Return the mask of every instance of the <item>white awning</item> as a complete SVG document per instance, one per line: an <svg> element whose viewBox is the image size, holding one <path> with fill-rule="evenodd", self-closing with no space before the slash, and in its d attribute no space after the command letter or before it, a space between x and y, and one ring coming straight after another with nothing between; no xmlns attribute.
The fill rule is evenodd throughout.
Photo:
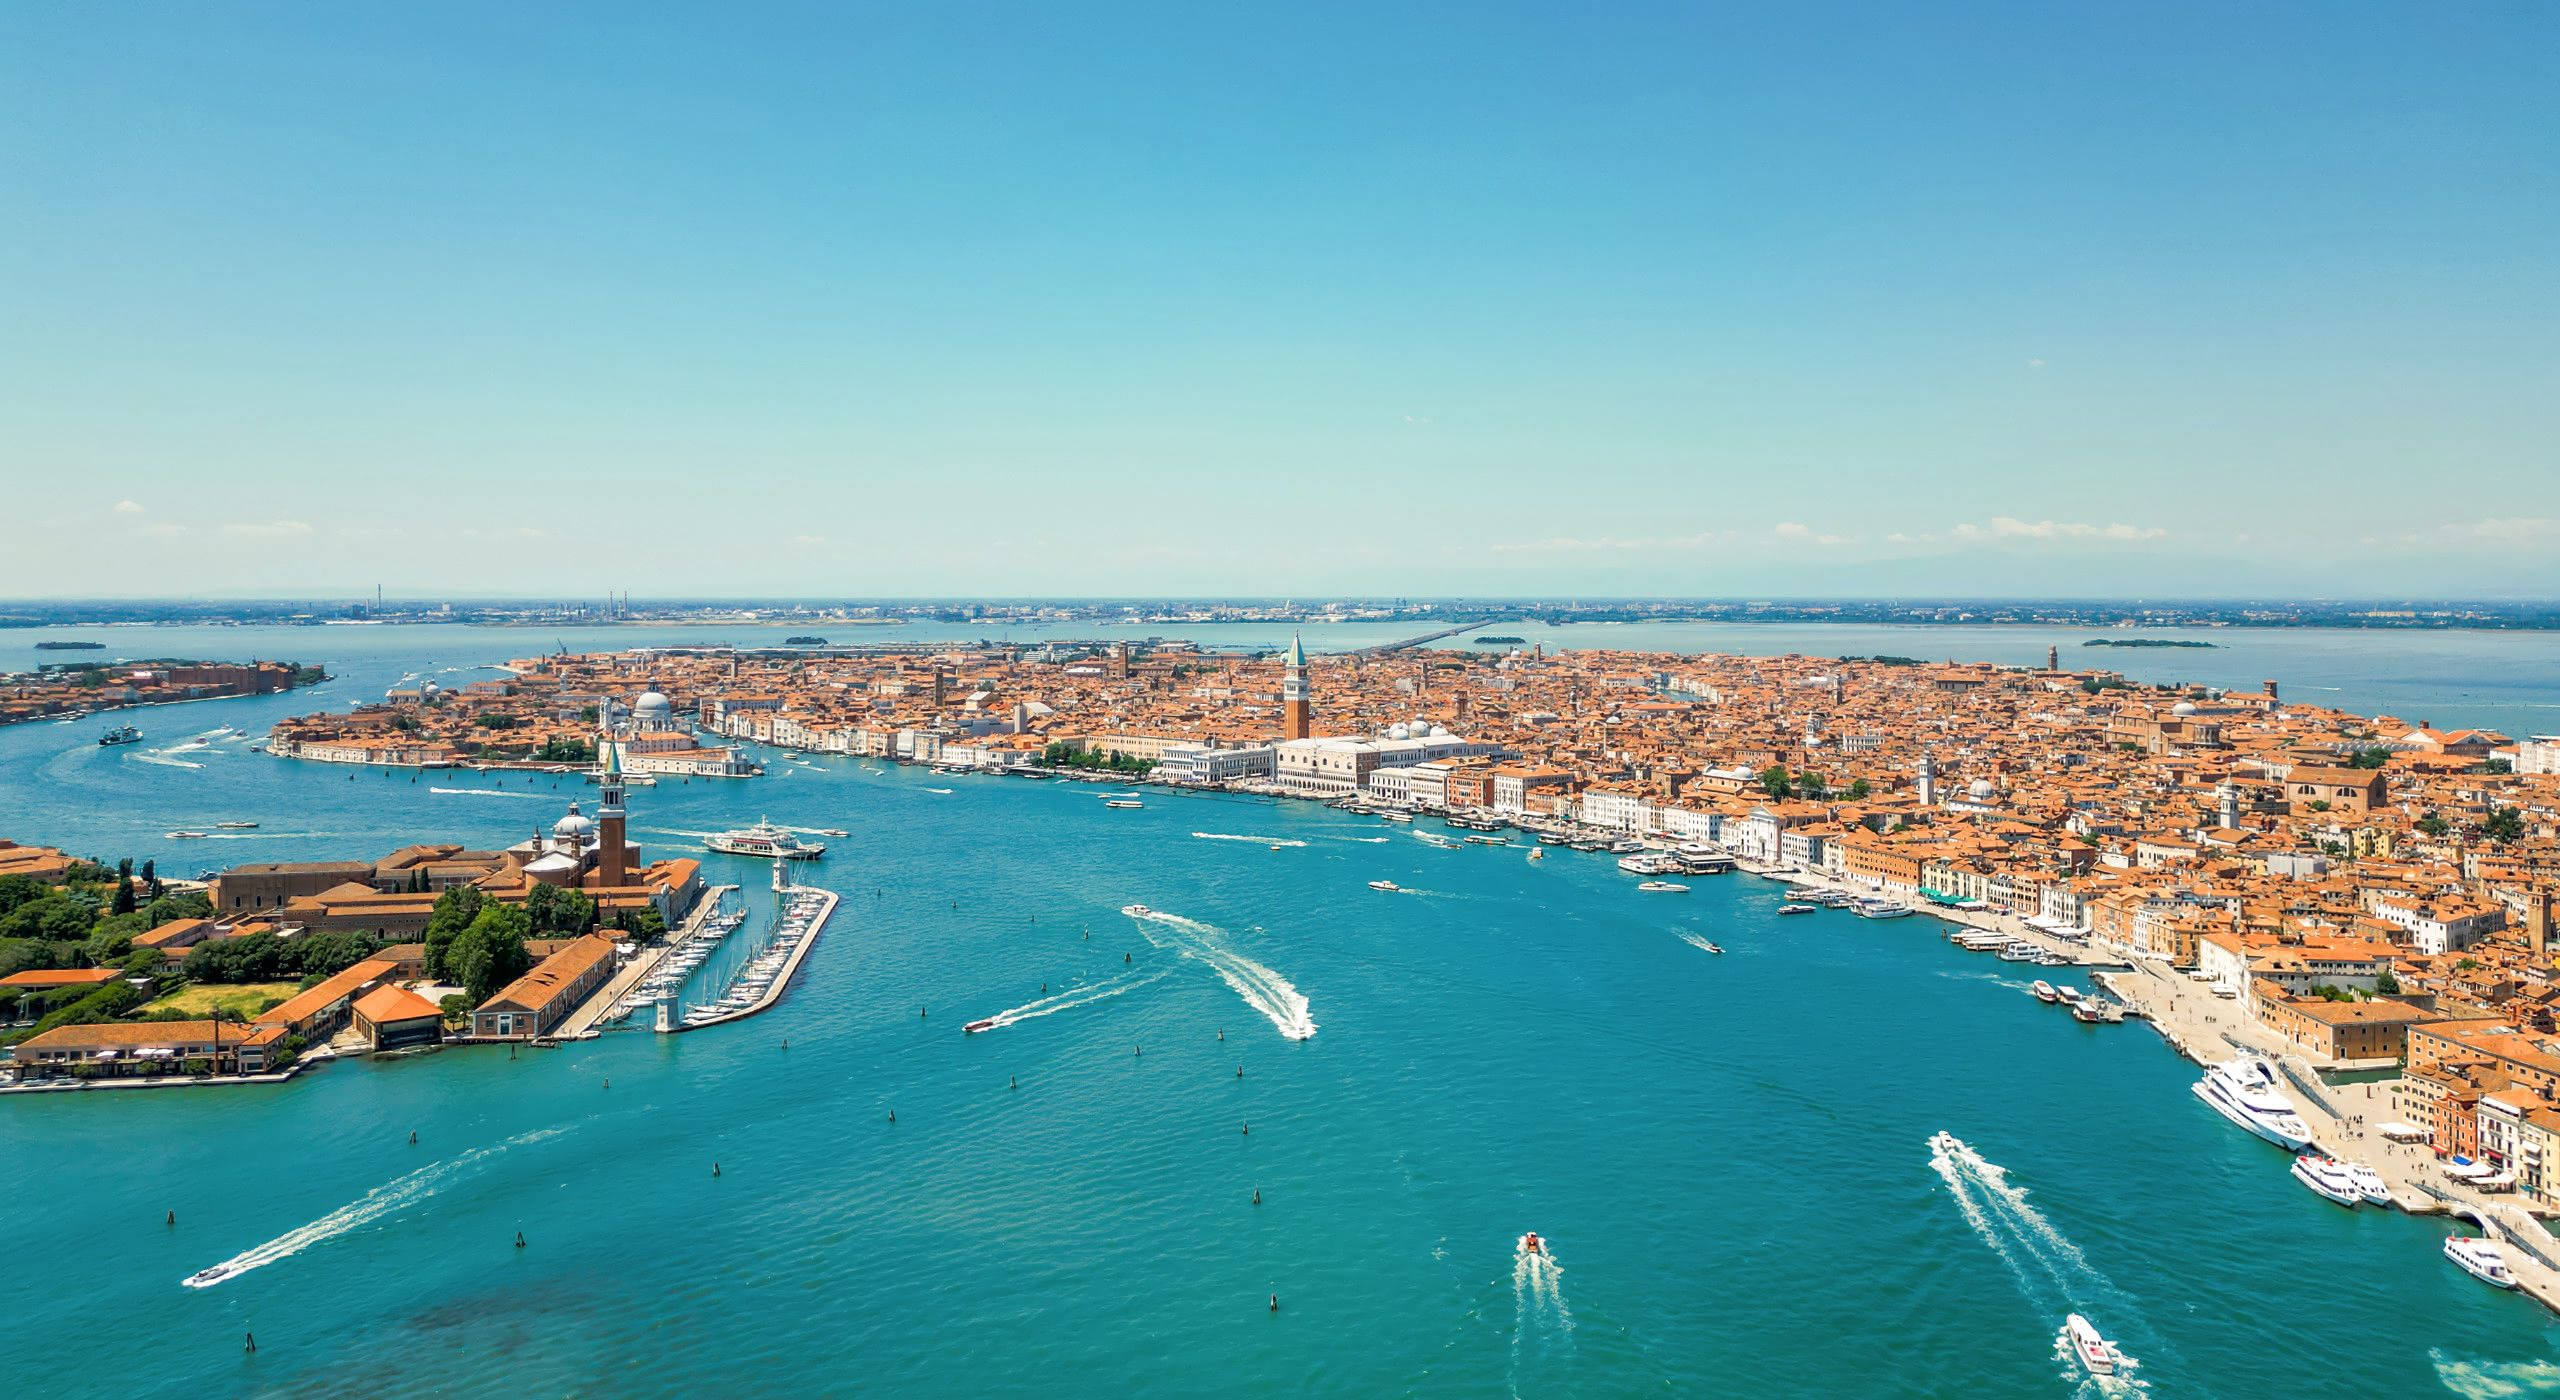
<svg viewBox="0 0 2560 1400"><path fill-rule="evenodd" d="M2394 1121L2377 1126L2377 1131L2389 1140L2403 1142L2422 1141L2430 1136L2427 1130L2402 1122Z"/></svg>

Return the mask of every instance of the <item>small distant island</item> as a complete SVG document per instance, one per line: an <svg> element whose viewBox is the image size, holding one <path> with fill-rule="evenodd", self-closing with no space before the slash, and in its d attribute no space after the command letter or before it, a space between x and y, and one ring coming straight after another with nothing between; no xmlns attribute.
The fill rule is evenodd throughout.
<svg viewBox="0 0 2560 1400"><path fill-rule="evenodd" d="M819 646L828 645L828 639L820 636L806 635L795 635L784 639L784 645L793 646Z"/></svg>
<svg viewBox="0 0 2560 1400"><path fill-rule="evenodd" d="M2196 640L2147 638L2127 639L2102 639L2091 639L2082 644L2087 647L2107 647L2149 649L2175 648L2182 649L2219 649L2219 644Z"/></svg>
<svg viewBox="0 0 2560 1400"><path fill-rule="evenodd" d="M93 641L61 640L38 641L34 646L35 650L89 650L104 649L105 643Z"/></svg>
<svg viewBox="0 0 2560 1400"><path fill-rule="evenodd" d="M1504 635L1483 635L1471 639L1472 644L1482 646L1509 645L1525 645L1525 638L1520 636Z"/></svg>

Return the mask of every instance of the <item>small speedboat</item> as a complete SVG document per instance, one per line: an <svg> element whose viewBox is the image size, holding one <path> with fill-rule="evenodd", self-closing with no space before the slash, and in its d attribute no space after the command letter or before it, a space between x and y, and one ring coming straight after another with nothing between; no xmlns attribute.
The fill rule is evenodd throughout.
<svg viewBox="0 0 2560 1400"><path fill-rule="evenodd" d="M2447 1239L2444 1246L2445 1256L2466 1272L2483 1282L2502 1289L2515 1289L2519 1285L2505 1264L2502 1253L2494 1242L2480 1237L2455 1236Z"/></svg>
<svg viewBox="0 0 2560 1400"><path fill-rule="evenodd" d="M215 823L216 829L256 829L260 824L255 821L224 821Z"/></svg>
<svg viewBox="0 0 2560 1400"><path fill-rule="evenodd" d="M2344 1165L2333 1159L2321 1156L2305 1155L2296 1158L2290 1173L2307 1188L2329 1200L2352 1209L2361 1204L2364 1198L2357 1182Z"/></svg>
<svg viewBox="0 0 2560 1400"><path fill-rule="evenodd" d="M1688 893L1691 887L1681 883L1658 880L1647 880L1635 886L1640 892L1661 893Z"/></svg>
<svg viewBox="0 0 2560 1400"><path fill-rule="evenodd" d="M1820 906L1815 904L1791 901L1780 905L1775 912L1779 915L1784 916L1803 915L1817 912Z"/></svg>
<svg viewBox="0 0 2560 1400"><path fill-rule="evenodd" d="M2076 1312L2068 1315L2064 1330L2073 1355L2091 1376L2112 1376L2125 1358L2113 1344L2106 1340L2086 1318Z"/></svg>
<svg viewBox="0 0 2560 1400"><path fill-rule="evenodd" d="M173 830L165 833L165 839L207 839L208 833L202 831L186 830Z"/></svg>
<svg viewBox="0 0 2560 1400"><path fill-rule="evenodd" d="M1370 889L1387 892L1399 892L1402 887L1391 881L1382 879L1367 882Z"/></svg>
<svg viewBox="0 0 2560 1400"><path fill-rule="evenodd" d="M813 829L819 834L839 838L847 838L851 834L848 830L828 828Z"/></svg>
<svg viewBox="0 0 2560 1400"><path fill-rule="evenodd" d="M2039 1001L2051 1004L2059 1001L2059 993L2052 984L2039 978L2032 985L2031 989L2033 994Z"/></svg>
<svg viewBox="0 0 2560 1400"><path fill-rule="evenodd" d="M203 1288L230 1276L234 1271L227 1263L208 1267L188 1277L185 1281L186 1286Z"/></svg>
<svg viewBox="0 0 2560 1400"><path fill-rule="evenodd" d="M1146 916L1153 912L1149 907L1143 904L1134 904L1124 907L1122 911L1125 915L1138 916Z"/></svg>
<svg viewBox="0 0 2560 1400"><path fill-rule="evenodd" d="M1131 799L1111 799L1105 801L1103 805L1107 808L1116 809L1135 809L1142 808L1143 802Z"/></svg>
<svg viewBox="0 0 2560 1400"><path fill-rule="evenodd" d="M997 1023L994 1018L985 1018L966 1023L963 1028L964 1033L976 1033L993 1029Z"/></svg>
<svg viewBox="0 0 2560 1400"><path fill-rule="evenodd" d="M1726 951L1722 946L1711 941L1702 941L1700 945L1705 951L1720 955Z"/></svg>
<svg viewBox="0 0 2560 1400"><path fill-rule="evenodd" d="M1544 1254L1544 1242L1536 1232L1527 1232L1520 1238L1519 1247L1522 1252L1530 1254Z"/></svg>

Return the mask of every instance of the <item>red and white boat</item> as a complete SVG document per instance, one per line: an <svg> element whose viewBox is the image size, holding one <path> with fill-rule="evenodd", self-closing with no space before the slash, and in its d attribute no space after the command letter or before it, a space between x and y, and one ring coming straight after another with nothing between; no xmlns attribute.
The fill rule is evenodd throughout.
<svg viewBox="0 0 2560 1400"><path fill-rule="evenodd" d="M1528 1232L1521 1237L1519 1244L1523 1252L1531 1254L1541 1254L1545 1253L1543 1242L1539 1235L1534 1232Z"/></svg>
<svg viewBox="0 0 2560 1400"><path fill-rule="evenodd" d="M2080 1314L2072 1313L2066 1319L2065 1334L2073 1355L2084 1369L2093 1376L2112 1376L2125 1359L2122 1353L2099 1333L2093 1324Z"/></svg>

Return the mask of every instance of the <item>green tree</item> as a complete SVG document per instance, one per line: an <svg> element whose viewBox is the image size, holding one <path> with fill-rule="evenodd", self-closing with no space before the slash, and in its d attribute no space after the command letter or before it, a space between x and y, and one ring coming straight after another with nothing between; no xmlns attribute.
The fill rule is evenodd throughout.
<svg viewBox="0 0 2560 1400"><path fill-rule="evenodd" d="M2491 775L2505 775L2513 772L2512 761L2501 758L2493 758L2485 761L2480 768L2480 772Z"/></svg>
<svg viewBox="0 0 2560 1400"><path fill-rule="evenodd" d="M155 902L163 897L164 891L162 883L156 875L156 861L146 858L140 869L140 878L143 884L145 897L149 900Z"/></svg>
<svg viewBox="0 0 2560 1400"><path fill-rule="evenodd" d="M2440 838L2446 836L2451 830L2450 824L2439 812L2429 811L2414 823L2415 828L2422 833L2431 837Z"/></svg>
<svg viewBox="0 0 2560 1400"><path fill-rule="evenodd" d="M2484 831L2492 840L2502 844L2521 838L2524 833L2522 814L2518 807L2508 806L2497 810L2484 824Z"/></svg>
<svg viewBox="0 0 2560 1400"><path fill-rule="evenodd" d="M538 884L529 893L522 906L536 935L580 935L594 928L597 920L597 907L594 901L577 890Z"/></svg>
<svg viewBox="0 0 2560 1400"><path fill-rule="evenodd" d="M1847 791L1847 796L1852 800L1862 800L1869 796L1872 790L1869 781L1863 778L1857 778L1851 783Z"/></svg>
<svg viewBox="0 0 2560 1400"><path fill-rule="evenodd" d="M423 934L425 972L432 980L449 983L456 980L448 964L450 948L456 937L482 913L485 897L475 886L457 885L446 890L437 899Z"/></svg>
<svg viewBox="0 0 2560 1400"><path fill-rule="evenodd" d="M137 905L134 882L134 868L132 859L128 857L118 861L110 912L117 914L133 913Z"/></svg>
<svg viewBox="0 0 2560 1400"><path fill-rule="evenodd" d="M2389 749L2381 747L2368 747L2356 751L2348 757L2347 766L2354 769L2376 770L2386 766L2391 755Z"/></svg>
<svg viewBox="0 0 2560 1400"><path fill-rule="evenodd" d="M2400 982L2388 968L2376 976L2376 993L2383 995L2398 995L2402 989Z"/></svg>
<svg viewBox="0 0 2560 1400"><path fill-rule="evenodd" d="M1784 799L1793 794L1787 771L1783 765L1773 764L1760 775L1760 782L1766 794L1773 799Z"/></svg>
<svg viewBox="0 0 2560 1400"><path fill-rule="evenodd" d="M604 926L629 933L636 941L649 942L662 938L667 931L663 916L654 905L645 905L635 910L629 909L615 910Z"/></svg>
<svg viewBox="0 0 2560 1400"><path fill-rule="evenodd" d="M486 1001L496 991L531 969L530 957L524 945L531 924L522 910L491 903L455 938L447 954L448 968L476 1005Z"/></svg>

